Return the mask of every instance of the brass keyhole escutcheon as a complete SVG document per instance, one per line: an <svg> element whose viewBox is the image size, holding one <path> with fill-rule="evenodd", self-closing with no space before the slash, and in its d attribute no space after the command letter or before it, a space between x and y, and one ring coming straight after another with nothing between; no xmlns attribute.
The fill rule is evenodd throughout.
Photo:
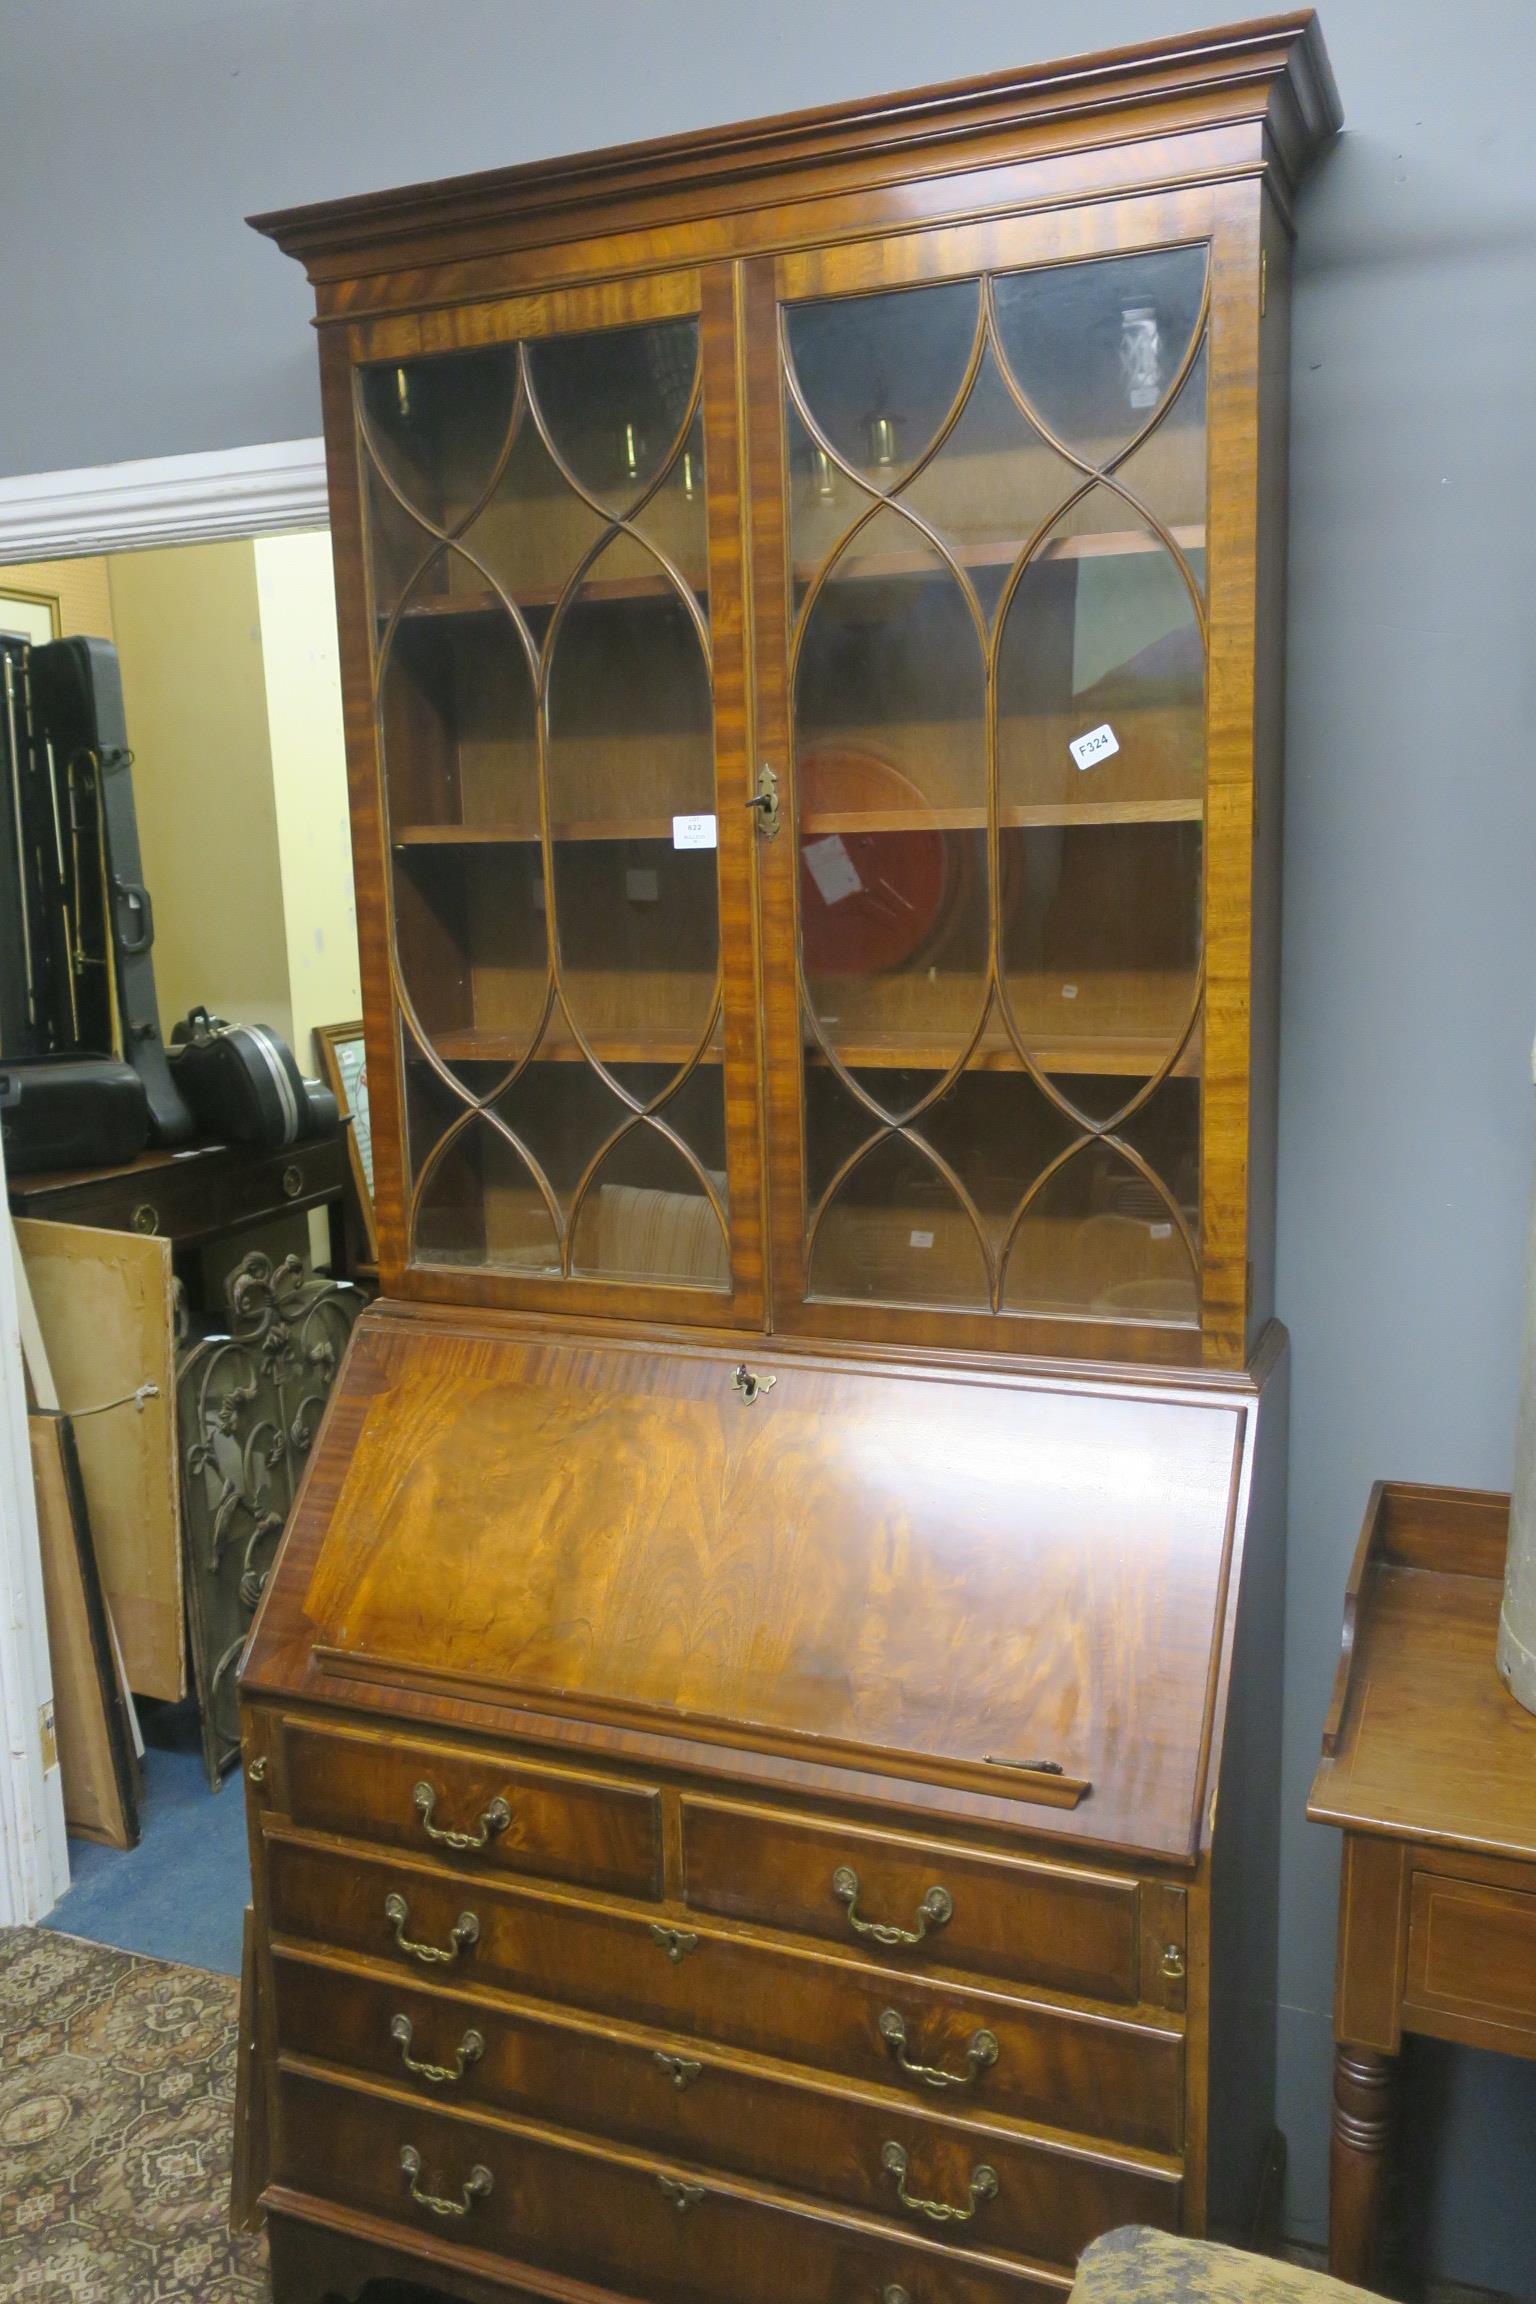
<svg viewBox="0 0 1536 2304"><path fill-rule="evenodd" d="M776 1374L759 1377L743 1363L737 1366L731 1379L733 1388L737 1390L745 1403L750 1404L760 1395L771 1390L777 1382Z"/></svg>

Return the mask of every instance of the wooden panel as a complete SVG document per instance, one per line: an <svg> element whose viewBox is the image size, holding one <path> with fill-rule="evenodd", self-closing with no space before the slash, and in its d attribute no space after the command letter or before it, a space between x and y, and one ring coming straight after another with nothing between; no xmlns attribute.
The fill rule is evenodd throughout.
<svg viewBox="0 0 1536 2304"><path fill-rule="evenodd" d="M1412 1886L1402 2020L1409 2029L1433 2031L1528 2056L1536 2056L1536 1873L1528 1892L1416 1870Z"/></svg>
<svg viewBox="0 0 1536 2304"><path fill-rule="evenodd" d="M174 1320L170 1247L164 1240L24 1219L15 1227L61 1406L76 1421L78 1450L93 1541L130 1688L145 1696L175 1700L185 1692L185 1651L175 1419ZM147 1385L155 1390L136 1405L133 1396Z"/></svg>
<svg viewBox="0 0 1536 2304"><path fill-rule="evenodd" d="M1119 2222L1175 2226L1180 2198L1177 2172L1088 2154L988 2125L970 2091L933 2093L917 2106L880 2092L810 2084L771 2067L746 2064L691 2039L584 2024L545 2011L497 2009L378 1979L349 1976L284 1956L276 1964L277 2027L283 2053L415 2088L423 2102L502 2111L651 2150L901 2221L903 2216L880 2153L895 2137L911 2156L910 2189L963 2202L970 2169L980 2161L996 2169L1000 2188L976 2220L987 2243L1069 2268L1089 2238ZM484 2043L458 2080L410 2080L402 2063L404 2053L451 2073L471 2032ZM391 2030L403 2016L411 2031L406 2044Z"/></svg>
<svg viewBox="0 0 1536 2304"><path fill-rule="evenodd" d="M636 1345L472 1340L422 1329L384 1336L364 1325L341 1380L367 1402L303 1606L319 1659L330 1673L669 1730L807 1760L822 1758L1013 1797L1022 1823L1186 1860L1194 1847L1244 1428L1241 1404L1059 1389L995 1376L983 1382L759 1353L753 1367L775 1383L749 1404L733 1384L734 1354ZM342 1426L334 1413L317 1451L321 1463ZM262 1686L260 1636L246 1685Z"/></svg>
<svg viewBox="0 0 1536 2304"><path fill-rule="evenodd" d="M139 1836L136 1766L104 1609L72 1427L63 1415L36 1413L28 1419L57 1744L66 1819L71 1833L124 1849L135 1845Z"/></svg>
<svg viewBox="0 0 1536 2304"><path fill-rule="evenodd" d="M734 1806L685 1799L682 1804L686 1900L691 1907L858 1947L895 1964L976 1972L1127 2003L1140 2000L1139 1890L1136 1881L1005 1859L827 1824L795 1821ZM880 1940L859 1932L859 1927L899 1927L921 1937L911 1947L879 1948ZM936 1886L951 1899L951 1916L934 1924L923 1911ZM854 1873L855 1902L847 1901L847 1871Z"/></svg>
<svg viewBox="0 0 1536 2304"><path fill-rule="evenodd" d="M1408 1850L1399 1842L1349 1833L1345 1839L1341 1872L1335 2000L1336 2039L1389 2054L1399 2045L1399 2012L1408 1932L1410 1866Z"/></svg>
<svg viewBox="0 0 1536 2304"><path fill-rule="evenodd" d="M432 1854L464 1870L507 1871L570 1881L644 1897L657 1895L660 1885L660 1801L657 1793L612 1782L526 1767L506 1754L425 1742L407 1742L287 1722L282 1730L283 1776L289 1812L298 1824ZM485 1840L483 1848L462 1849L430 1838L428 1822L436 1831ZM425 1818L414 1793L424 1782L435 1798ZM491 1812L497 1800L505 1803L510 1819L500 1830Z"/></svg>
<svg viewBox="0 0 1536 2304"><path fill-rule="evenodd" d="M976 2092L985 2111L1148 2149L1177 2152L1182 2134L1182 2042L1176 2030L1114 2020L908 1974L860 1955L817 1953L671 1914L663 1921L553 1893L452 1881L416 1864L295 1841L269 1828L267 1859L272 1930L283 1941L358 1953L403 1984L447 1985L475 1996L525 1994L639 2025L834 2073L865 2086L892 2086L927 2102L925 2084L901 2078L879 2024L887 2009L900 2015L915 2062L961 2070L978 2029L992 2031L1000 2051ZM383 1904L392 1892L407 1900L409 1938L446 1947L454 1922L469 1908L481 1926L478 1941L452 1968L433 1973L396 1949Z"/></svg>
<svg viewBox="0 0 1536 2304"><path fill-rule="evenodd" d="M548 2266L686 2304L779 2304L785 2296L837 2304L897 2281L919 2294L940 2288L948 2304L999 2304L1002 2299L1044 2300L1066 2294L1067 2279L1036 2276L981 2247L946 2246L865 2220L839 2219L783 2196L756 2195L738 2182L525 2127L493 2127L358 2086L345 2088L290 2069L280 2082L279 2179L421 2231L439 2228L433 2211L412 2205L400 2163L403 2148L420 2154L419 2188L459 2202L472 2169L483 2167L491 2179L455 2232L518 2263Z"/></svg>

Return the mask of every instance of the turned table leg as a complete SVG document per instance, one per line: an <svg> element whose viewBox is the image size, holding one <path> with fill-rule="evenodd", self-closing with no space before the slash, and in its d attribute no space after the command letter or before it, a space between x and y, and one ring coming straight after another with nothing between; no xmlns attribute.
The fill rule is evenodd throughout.
<svg viewBox="0 0 1536 2304"><path fill-rule="evenodd" d="M1330 2174L1329 2267L1336 2277L1363 2285L1370 2277L1380 2231L1397 2087L1397 2058L1340 2041L1335 2052Z"/></svg>

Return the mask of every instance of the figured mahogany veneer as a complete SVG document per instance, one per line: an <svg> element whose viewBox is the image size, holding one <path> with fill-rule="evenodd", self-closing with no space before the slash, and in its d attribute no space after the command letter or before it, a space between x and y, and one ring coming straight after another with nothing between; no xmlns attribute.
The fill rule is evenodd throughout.
<svg viewBox="0 0 1536 2304"><path fill-rule="evenodd" d="M1246 2218L1272 2121L1285 1341L1271 1321L1289 216L1296 181L1339 115L1315 20L1306 13L980 82L258 220L317 288L384 1288L333 1388L242 1669L274 2304L355 2304L370 2281L412 2282L461 2304L1061 2304L1083 2244L1126 2220L1196 2231ZM953 311L957 287L973 319L931 329L911 410L864 425L859 375L789 341L807 315ZM859 886L812 1002L800 916L805 843L821 843L824 909L909 834L942 864L924 931L866 939L880 877ZM1072 405L1003 381L1001 299L1044 294ZM979 705L904 670L915 602L975 624ZM898 756L902 802L795 789L818 745ZM816 601L839 595L863 667L853 685L806 671ZM861 466L924 459L936 527ZM852 411L835 462L797 424L824 388ZM858 574L837 540L871 487L889 494ZM1120 740L1085 777L1071 745L1107 714ZM1454 1923L1513 1943L1511 1913L1465 1907Z"/></svg>
<svg viewBox="0 0 1536 2304"><path fill-rule="evenodd" d="M849 1952L818 1957L790 1944L709 1927L660 1926L633 1913L524 1895L501 1907L497 1942L514 1947L518 1967L505 1990L478 1965L429 1971L397 1951L381 1924L384 1896L402 1890L413 1915L443 1922L442 1942L463 1905L450 1896L427 1905L418 1879L376 1871L363 1889L355 1951L334 1921L345 1864L278 1856L284 1894L277 1996L278 2034L288 2047L360 2070L400 2071L398 2048L375 2027L365 2044L361 2007L329 1973L323 1993L287 1957L345 1962L343 1975L406 1995L390 2011L411 2010L410 1992L454 1993L430 2028L435 2048L483 2015L489 2073L501 2032L495 2018L591 2023L643 2034L668 2052L770 2062L810 2078L840 2077L865 2091L889 2087L911 2101L958 2115L975 2108L1054 2133L1096 2138L1177 2160L1183 2141L1184 2038L1181 2028L952 1983ZM897 2062L880 2021L895 2012L909 2063L976 2079L962 2090L938 2089ZM969 2053L982 2032L998 2045L996 2056L973 2067ZM521 2086L539 2062L531 2047L517 2060ZM328 2011L322 2031L308 2030L319 1996ZM680 1960L670 1947L691 1938ZM468 1904L483 1919L483 1898Z"/></svg>

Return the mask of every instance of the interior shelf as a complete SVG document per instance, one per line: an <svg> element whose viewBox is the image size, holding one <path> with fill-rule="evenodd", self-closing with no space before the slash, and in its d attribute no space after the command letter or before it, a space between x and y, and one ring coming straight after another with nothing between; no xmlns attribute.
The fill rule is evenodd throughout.
<svg viewBox="0 0 1536 2304"><path fill-rule="evenodd" d="M429 595L412 601L401 611L401 621L408 624L462 622L505 617L506 609L500 595L491 588ZM646 600L676 600L677 588L663 573L585 581L575 597L579 605ZM564 585L514 591L513 596L519 608L552 610L564 593ZM707 583L701 576L689 580L684 570L685 581L690 581L697 599L707 599ZM378 611L380 626L388 622L389 611Z"/></svg>
<svg viewBox="0 0 1536 2304"><path fill-rule="evenodd" d="M1035 554L1033 564L1091 559L1132 557L1164 549L1160 538L1148 528L1086 533L1049 539ZM947 572L932 546L925 543L907 550L860 553L855 545L852 556L840 560L834 573L834 582L873 581L906 576L933 577ZM1023 536L958 543L944 536L957 563L969 572L1010 571L1029 539ZM1169 531L1183 553L1204 552L1206 541L1205 525L1175 525ZM795 562L794 575L798 588L809 586L826 562L823 558Z"/></svg>
<svg viewBox="0 0 1536 2304"><path fill-rule="evenodd" d="M1168 1056L1168 1039L1128 1034L1091 1036L1041 1036L1028 1042L1037 1068L1053 1075L1149 1078L1161 1070ZM839 1061L850 1070L910 1069L920 1071L944 1071L954 1060L957 1042L910 1033L864 1034L847 1041L832 1039ZM1007 1035L998 1032L985 1034L968 1061L967 1071L1014 1072L1026 1070ZM1172 1068L1173 1077L1197 1076L1200 1069L1200 1037L1197 1029ZM807 1061L818 1064L827 1062L819 1044L806 1036Z"/></svg>
<svg viewBox="0 0 1536 2304"><path fill-rule="evenodd" d="M1006 829L1201 822L1205 808L1200 798L1065 802L1000 808L999 825ZM988 818L985 808L919 808L895 810L836 810L808 812L799 818L802 835L879 833L915 830L950 831L986 830Z"/></svg>
<svg viewBox="0 0 1536 2304"><path fill-rule="evenodd" d="M1046 1036L1029 1043L1038 1068L1051 1074L1149 1078L1164 1067L1168 1051L1167 1038L1121 1034L1089 1037ZM942 1071L953 1062L957 1042L916 1033L863 1033L855 1039L833 1041L839 1059L848 1069ZM588 1036L595 1053L603 1063L678 1067L693 1057L697 1034L660 1027L628 1036L602 1030ZM434 1034L433 1045L445 1062L511 1065L524 1054L524 1037L492 1028L465 1027ZM1002 1033L988 1033L966 1067L969 1071L1018 1072L1025 1069L1011 1042ZM548 1033L539 1048L536 1063L584 1063L583 1048L569 1035ZM1196 1030L1173 1069L1173 1077L1197 1076L1200 1069L1200 1035ZM806 1034L807 1061L826 1064L821 1046ZM723 1058L718 1041L704 1051L700 1062L717 1066Z"/></svg>
<svg viewBox="0 0 1536 2304"><path fill-rule="evenodd" d="M1136 556L1163 549L1160 539L1147 529L1087 533L1051 539L1035 554L1036 563ZM878 581L909 576L931 577L944 572L930 546L860 555L839 562L834 581ZM412 601L402 612L402 622L468 621L505 615L504 604L495 590L488 587L426 596ZM675 599L676 586L660 572L584 582L577 596L582 604ZM970 571L1010 570L1028 539L1017 537L950 545L958 564ZM548 586L514 593L518 606L527 609L553 609L564 586ZM1185 554L1205 549L1206 531L1203 525L1175 525L1169 532ZM795 583L803 588L813 580L824 562L807 560L794 565ZM699 599L707 598L707 579L682 571ZM388 611L378 612L380 625L388 621Z"/></svg>
<svg viewBox="0 0 1536 2304"><path fill-rule="evenodd" d="M440 847L455 848L537 844L541 838L539 828L508 823L460 824L408 824L394 829L390 837L395 847ZM626 819L596 819L579 822L557 822L550 827L553 840L609 842L633 840L673 840L673 823L670 817Z"/></svg>
<svg viewBox="0 0 1536 2304"><path fill-rule="evenodd" d="M1047 803L1000 809L999 822L1003 829L1066 828L1143 824L1200 823L1205 811L1200 798L1100 801ZM800 818L801 835L986 830L986 809L920 808L916 809L813 811ZM457 824L405 824L391 831L395 847L464 847L536 844L541 836L537 827L507 823ZM667 816L555 823L550 834L557 841L672 841L673 824Z"/></svg>

